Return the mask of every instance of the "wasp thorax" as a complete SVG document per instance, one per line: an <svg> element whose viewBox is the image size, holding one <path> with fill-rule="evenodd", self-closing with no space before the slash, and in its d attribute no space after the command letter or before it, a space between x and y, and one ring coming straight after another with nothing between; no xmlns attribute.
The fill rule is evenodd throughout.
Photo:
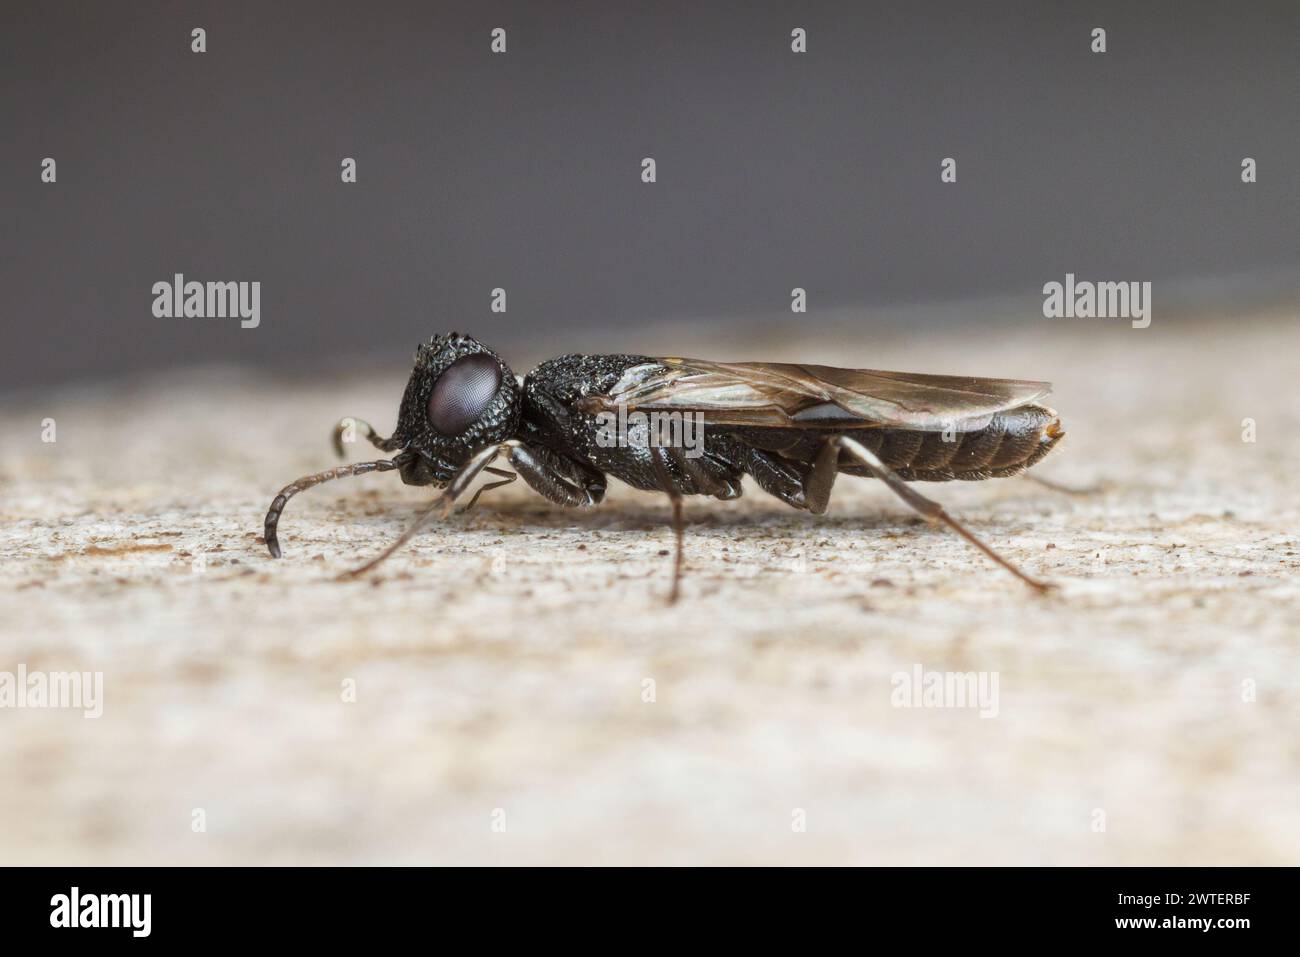
<svg viewBox="0 0 1300 957"><path fill-rule="evenodd" d="M501 384L502 377L500 365L491 355L481 353L460 357L444 370L435 384L427 406L428 421L438 432L450 436L460 435L481 417L491 403Z"/></svg>

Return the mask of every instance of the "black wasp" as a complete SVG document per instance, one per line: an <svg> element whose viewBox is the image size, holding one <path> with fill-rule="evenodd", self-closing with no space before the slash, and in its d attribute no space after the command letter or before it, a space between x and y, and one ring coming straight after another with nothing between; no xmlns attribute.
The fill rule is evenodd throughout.
<svg viewBox="0 0 1300 957"><path fill-rule="evenodd" d="M387 550L347 575L363 574L395 552L441 509L443 516L482 472L498 477L475 494L512 482L518 476L544 497L561 506L588 507L601 503L610 474L637 489L665 492L670 498L677 544L671 600L677 597L682 564L683 496L706 495L725 500L740 497L742 475L793 508L824 514L838 473L877 478L928 521L945 524L994 561L1037 590L1046 587L997 554L945 511L906 483L913 481L981 480L1016 475L1042 459L1064 435L1057 413L1037 402L1050 392L1050 384L1030 381L912 374L783 363L732 363L625 355L566 355L542 363L520 382L499 355L469 336L449 332L419 346L393 436L383 439L368 424L354 420L375 447L396 456L332 469L294 481L276 496L265 518L265 540L272 557L280 557L276 526L287 501L298 492L331 479L396 469L404 483L446 489ZM678 443L609 441L608 421L633 413L688 414L702 425L702 446L689 452ZM335 449L342 455L342 422L334 433ZM491 467L500 459L514 472Z"/></svg>

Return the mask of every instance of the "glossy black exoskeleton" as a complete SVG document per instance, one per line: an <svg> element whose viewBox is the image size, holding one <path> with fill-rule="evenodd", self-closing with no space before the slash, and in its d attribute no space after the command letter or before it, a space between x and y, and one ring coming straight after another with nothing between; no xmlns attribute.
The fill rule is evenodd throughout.
<svg viewBox="0 0 1300 957"><path fill-rule="evenodd" d="M419 346L392 437L382 438L366 423L347 419L335 429L335 446L341 455L344 431L360 427L372 444L394 458L343 466L297 480L278 493L265 519L265 541L272 555L279 558L277 523L288 498L323 481L374 471L396 470L406 484L442 487L445 491L390 548L348 575L362 574L396 551L442 506L444 514L484 471L500 479L481 487L474 496L520 477L539 494L560 506L589 507L601 503L609 475L639 489L664 492L672 499L677 548L672 595L676 598L682 563L683 495L739 498L743 475L793 508L824 513L838 472L878 478L927 520L945 524L1032 587L1046 587L1003 559L936 504L905 484L910 481L979 480L1018 474L1045 456L1064 434L1055 411L1036 403L1051 390L1045 382L910 374L779 363L729 363L632 355L567 355L542 363L520 382L502 358L472 337L450 332ZM639 436L621 427L638 412L659 426L680 424L687 415L698 428L698 441L689 448L663 437L687 433L641 429ZM514 472L492 467L500 459Z"/></svg>

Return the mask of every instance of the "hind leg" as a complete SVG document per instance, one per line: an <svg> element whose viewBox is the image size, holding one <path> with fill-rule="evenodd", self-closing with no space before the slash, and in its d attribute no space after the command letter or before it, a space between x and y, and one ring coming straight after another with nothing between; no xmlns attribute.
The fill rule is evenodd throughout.
<svg viewBox="0 0 1300 957"><path fill-rule="evenodd" d="M1027 575L994 551L945 510L944 506L925 497L899 477L872 451L856 439L844 435L828 439L813 466L814 473L824 458L833 459L839 465L840 448L866 466L870 472L925 520L931 523L944 524L1024 583L1040 592L1045 592L1050 586ZM810 485L815 479L815 475L809 475Z"/></svg>
<svg viewBox="0 0 1300 957"><path fill-rule="evenodd" d="M879 459L876 455L855 439L839 434L828 439L819 451L805 481L805 494L809 510L817 514L823 513L828 506L830 492L838 473L839 455L842 450L860 462L872 475L885 483L888 488L928 522L944 524L992 560L1035 589L1043 592L1050 586L1027 575L978 538L954 518L940 505L917 492Z"/></svg>
<svg viewBox="0 0 1300 957"><path fill-rule="evenodd" d="M1051 490L1063 494L1077 496L1088 496L1099 494L1105 490L1103 483L1097 483L1084 487L1071 486L1031 474L1024 474L1024 478Z"/></svg>

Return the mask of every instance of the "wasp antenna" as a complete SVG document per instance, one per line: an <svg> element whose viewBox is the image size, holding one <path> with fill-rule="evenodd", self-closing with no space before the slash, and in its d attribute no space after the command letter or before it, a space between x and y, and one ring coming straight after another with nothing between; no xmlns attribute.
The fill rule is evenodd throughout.
<svg viewBox="0 0 1300 957"><path fill-rule="evenodd" d="M337 479L377 471L388 471L400 467L396 460L379 460L342 466L300 478L283 488L273 500L266 516L264 526L264 539L272 558L282 557L277 534L277 525L284 508L292 497L300 492L320 484Z"/></svg>
<svg viewBox="0 0 1300 957"><path fill-rule="evenodd" d="M343 437L350 429L354 431L361 430L367 440L376 448L382 451L389 452L393 451L400 447L400 442L392 438L383 438L367 421L354 417L346 417L337 423L332 433L332 444L337 456L341 458L345 456Z"/></svg>

